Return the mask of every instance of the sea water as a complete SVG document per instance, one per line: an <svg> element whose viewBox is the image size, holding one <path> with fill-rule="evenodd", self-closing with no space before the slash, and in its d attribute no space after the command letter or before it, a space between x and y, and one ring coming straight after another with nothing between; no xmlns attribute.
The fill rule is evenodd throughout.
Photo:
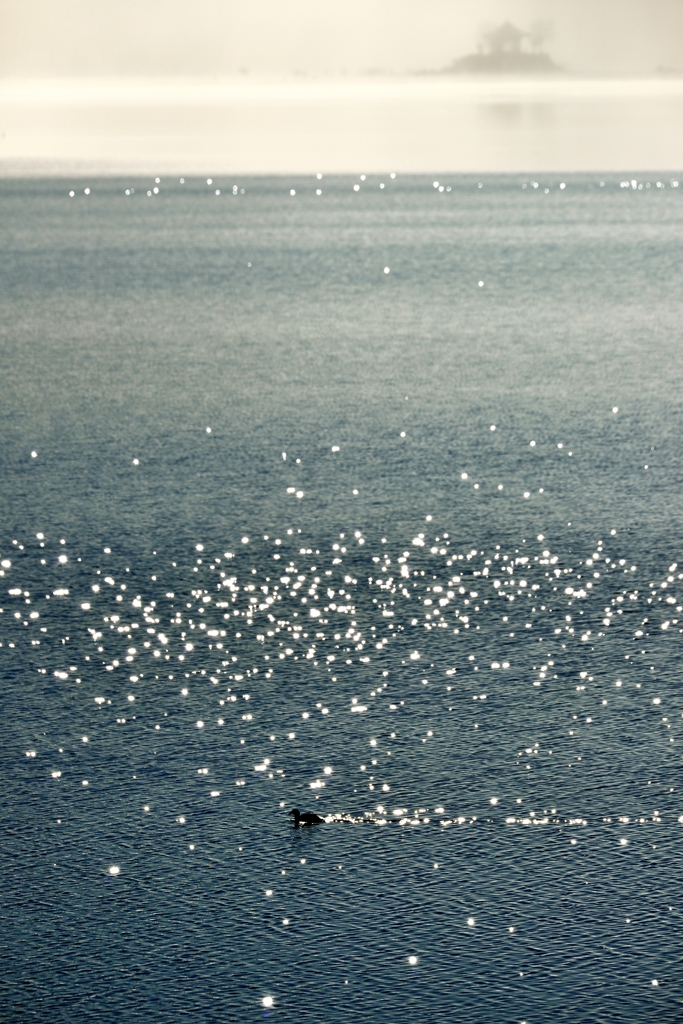
<svg viewBox="0 0 683 1024"><path fill-rule="evenodd" d="M2 1016L15 1021L362 1021L583 1022L678 1021L683 1013L683 850L681 640L683 621L681 345L683 191L674 175L648 176L370 178L6 181L2 184L0 654L2 689ZM294 807L327 817L325 824L295 829L287 814Z"/></svg>

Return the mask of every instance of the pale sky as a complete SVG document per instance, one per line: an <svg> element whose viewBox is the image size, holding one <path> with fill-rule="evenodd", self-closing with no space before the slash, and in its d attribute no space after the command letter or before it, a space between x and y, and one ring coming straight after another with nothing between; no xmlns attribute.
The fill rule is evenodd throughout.
<svg viewBox="0 0 683 1024"><path fill-rule="evenodd" d="M659 66L683 70L683 0L238 0L18 0L0 0L0 77L119 75L230 75L244 68L255 74L358 75L374 70L395 73L441 68L475 48L480 31L508 19L525 29L537 20L551 24L553 33L545 48L568 71L589 75L652 74Z"/></svg>
<svg viewBox="0 0 683 1024"><path fill-rule="evenodd" d="M672 170L683 169L683 0L295 0L0 0L0 176L31 173L65 174L88 167L107 173L266 173L454 171ZM530 78L410 74L442 69L476 48L483 32L509 19L525 31L542 22L549 26L546 52L570 74ZM681 76L655 74L658 68L677 69Z"/></svg>

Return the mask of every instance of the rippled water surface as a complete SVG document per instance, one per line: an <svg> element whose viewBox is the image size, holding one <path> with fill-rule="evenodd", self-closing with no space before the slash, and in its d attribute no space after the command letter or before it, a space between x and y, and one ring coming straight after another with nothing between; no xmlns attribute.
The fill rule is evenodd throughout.
<svg viewBox="0 0 683 1024"><path fill-rule="evenodd" d="M537 181L509 178L383 179L4 182L1 188L0 669L3 688L1 1014L10 1021L270 1021L674 1022L683 1018L683 853L681 639L683 624L681 333L683 192L668 175L623 188L620 177ZM327 820L295 829L287 814L295 806Z"/></svg>

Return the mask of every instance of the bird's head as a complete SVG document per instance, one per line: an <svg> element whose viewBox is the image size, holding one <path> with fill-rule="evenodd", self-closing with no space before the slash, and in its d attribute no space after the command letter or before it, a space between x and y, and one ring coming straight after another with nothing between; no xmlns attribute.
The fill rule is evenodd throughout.
<svg viewBox="0 0 683 1024"><path fill-rule="evenodd" d="M289 815L296 817L300 817L300 812L296 807L288 812Z"/></svg>

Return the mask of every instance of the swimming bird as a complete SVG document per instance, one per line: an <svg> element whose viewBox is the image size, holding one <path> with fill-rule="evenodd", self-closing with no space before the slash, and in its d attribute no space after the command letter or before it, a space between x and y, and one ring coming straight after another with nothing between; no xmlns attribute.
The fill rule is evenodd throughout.
<svg viewBox="0 0 683 1024"><path fill-rule="evenodd" d="M311 825L320 823L324 823L325 819L312 812L306 812L302 814L300 812L296 807L287 813L292 816L294 820L293 823L295 827L302 825Z"/></svg>

